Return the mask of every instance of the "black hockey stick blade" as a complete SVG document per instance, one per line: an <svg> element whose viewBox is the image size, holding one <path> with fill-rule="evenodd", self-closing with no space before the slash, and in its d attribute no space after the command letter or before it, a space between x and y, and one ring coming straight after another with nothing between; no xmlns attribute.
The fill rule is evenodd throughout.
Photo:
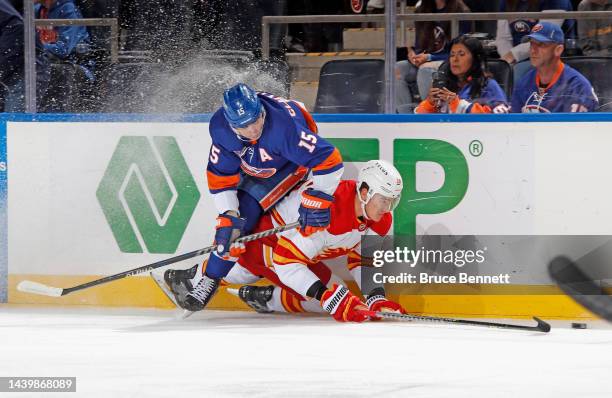
<svg viewBox="0 0 612 398"><path fill-rule="evenodd" d="M423 321L458 324L465 325L490 327L494 328L511 329L542 332L547 333L551 330L550 324L536 317L532 318L537 322L536 326L521 325L501 323L450 318L427 316L404 314L389 312L362 311L369 316L402 321Z"/></svg>
<svg viewBox="0 0 612 398"><path fill-rule="evenodd" d="M612 296L606 294L596 281L585 274L575 262L564 256L558 256L551 261L548 266L548 270L551 277L565 293L578 303L593 313L606 320L612 323Z"/></svg>
<svg viewBox="0 0 612 398"><path fill-rule="evenodd" d="M56 297L64 296L73 292L121 279L126 277L149 272L155 269L185 260L212 252L218 247L215 244L207 247L187 253L166 259L123 272L98 279L82 284L67 288L58 288L27 280L21 281L16 288L21 292ZM235 242L240 242L245 243L292 229L299 227L299 222L292 223L238 238Z"/></svg>

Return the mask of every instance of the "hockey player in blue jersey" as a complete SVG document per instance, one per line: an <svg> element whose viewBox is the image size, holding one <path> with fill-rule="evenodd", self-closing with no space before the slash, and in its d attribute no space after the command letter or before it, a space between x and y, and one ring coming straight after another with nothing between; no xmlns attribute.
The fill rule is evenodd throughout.
<svg viewBox="0 0 612 398"><path fill-rule="evenodd" d="M300 208L300 232L305 236L324 229L329 225L331 205L334 193L343 173L343 165L340 153L333 145L317 134L317 127L312 117L298 102L281 98L268 93L256 92L244 84L238 84L225 91L223 107L214 113L209 124L212 143L209 153L207 172L208 186L218 213L215 237L217 251L212 253L205 267L198 265L186 270L169 270L164 273L164 279L174 296L176 303L186 310L195 311L203 309L217 290L220 281L234 265L243 248L231 243L238 237L248 233L254 228L262 214L298 185L308 179L309 188L304 191Z"/></svg>
<svg viewBox="0 0 612 398"><path fill-rule="evenodd" d="M530 34L526 36L530 43L530 62L534 68L525 74L514 87L511 104L511 111L515 113L547 113L570 112L586 112L595 111L598 104L598 99L589 81L580 73L562 62L560 57L564 49L564 35L560 27L548 22L541 22L533 26Z"/></svg>

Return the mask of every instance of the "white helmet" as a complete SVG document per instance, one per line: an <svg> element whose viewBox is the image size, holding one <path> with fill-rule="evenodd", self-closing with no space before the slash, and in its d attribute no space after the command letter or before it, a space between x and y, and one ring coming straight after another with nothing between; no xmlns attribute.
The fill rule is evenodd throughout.
<svg viewBox="0 0 612 398"><path fill-rule="evenodd" d="M361 169L358 176L358 181L356 186L357 190L357 196L361 202L362 210L373 196L377 193L387 198L393 199L392 210L396 208L400 200L403 183L401 175L395 167L390 163L384 160L370 160ZM367 184L368 192L365 201L361 198L360 189L364 183ZM364 209L363 213L366 214Z"/></svg>

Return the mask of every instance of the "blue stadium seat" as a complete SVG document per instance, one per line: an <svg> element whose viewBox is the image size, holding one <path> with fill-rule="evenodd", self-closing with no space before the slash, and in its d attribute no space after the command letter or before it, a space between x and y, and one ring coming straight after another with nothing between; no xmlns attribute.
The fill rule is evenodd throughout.
<svg viewBox="0 0 612 398"><path fill-rule="evenodd" d="M319 85L314 109L314 113L384 113L384 61L376 59L352 59L350 60L338 60L330 61L323 65L320 72Z"/></svg>
<svg viewBox="0 0 612 398"><path fill-rule="evenodd" d="M489 72L493 75L493 77L504 91L509 101L511 96L513 88L513 73L512 66L506 62L500 59L488 59L487 62L487 68Z"/></svg>

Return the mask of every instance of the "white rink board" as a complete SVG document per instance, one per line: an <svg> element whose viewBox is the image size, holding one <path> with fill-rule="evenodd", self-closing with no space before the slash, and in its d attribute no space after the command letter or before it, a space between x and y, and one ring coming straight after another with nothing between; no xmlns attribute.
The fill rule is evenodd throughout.
<svg viewBox="0 0 612 398"><path fill-rule="evenodd" d="M116 273L130 265L135 266L168 257L167 254L152 255L148 254L121 253L96 197L96 192L120 136L175 136L200 192L205 193L207 189L205 177L206 159L211 141L207 132L208 124L120 123L10 123L8 127L10 145L9 214L9 273L33 273L74 275ZM210 196L202 195L177 251L182 253L206 246L212 241L215 213L208 210L214 207Z"/></svg>
<svg viewBox="0 0 612 398"><path fill-rule="evenodd" d="M448 142L460 149L468 164L470 181L466 196L454 209L442 214L418 216L418 231L445 234L515 235L524 234L612 234L612 208L609 204L612 188L609 183L609 150L612 146L612 124L608 122L551 123L319 123L321 134L328 137L349 138L378 138L382 158L393 161L393 139L436 139ZM175 138L201 196L176 252L181 253L204 247L211 241L215 215L205 182L206 160L210 143L207 123L39 122L8 122L7 126L9 170L8 186L9 198L9 274L50 274L73 275L110 274L169 257L169 254L121 253L96 197L96 191L121 136L171 136ZM444 180L440 169L424 162L419 168L418 186L434 188ZM478 157L470 156L468 146L474 139L483 143L484 152ZM354 177L356 167L348 164L347 176Z"/></svg>

